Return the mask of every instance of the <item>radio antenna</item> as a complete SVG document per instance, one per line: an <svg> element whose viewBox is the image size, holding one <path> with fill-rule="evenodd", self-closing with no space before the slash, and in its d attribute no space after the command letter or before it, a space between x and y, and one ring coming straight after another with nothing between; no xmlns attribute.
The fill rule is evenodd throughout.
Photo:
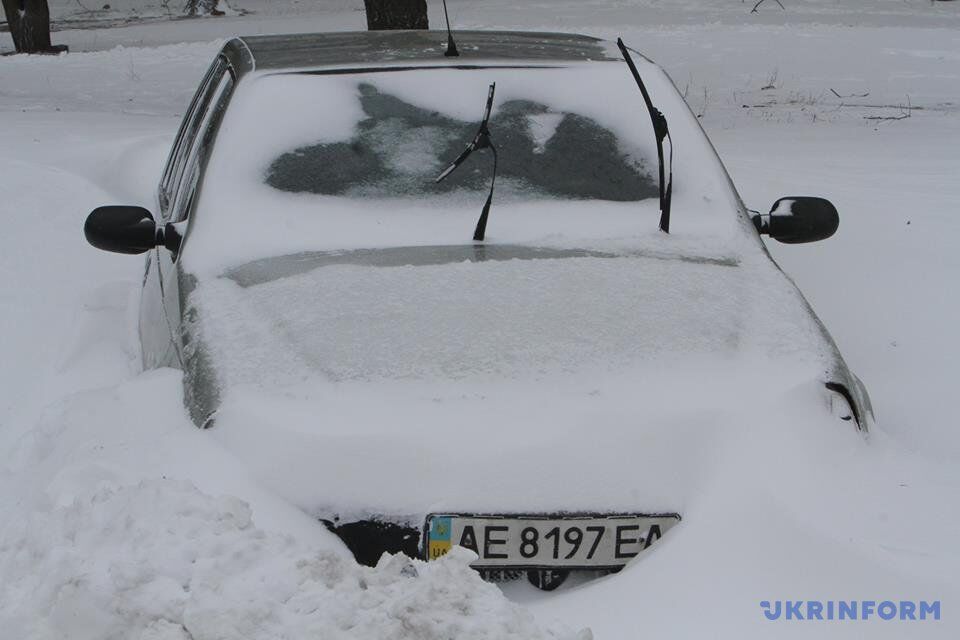
<svg viewBox="0 0 960 640"><path fill-rule="evenodd" d="M443 5L448 37L447 48L444 54L447 57L459 57L459 53L458 51L452 35L448 13L447 9L446 0L443 0Z"/></svg>

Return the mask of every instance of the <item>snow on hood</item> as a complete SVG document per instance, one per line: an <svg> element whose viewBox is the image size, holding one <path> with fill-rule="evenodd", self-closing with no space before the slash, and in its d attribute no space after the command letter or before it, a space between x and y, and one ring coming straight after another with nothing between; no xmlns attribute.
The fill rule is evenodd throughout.
<svg viewBox="0 0 960 640"><path fill-rule="evenodd" d="M409 381L392 384L344 383L328 386L308 384L276 390L241 385L228 391L211 433L270 488L314 517L348 521L376 517L420 526L428 513L684 512L709 480L726 432L745 423L760 424L772 415L757 417L752 402L777 397L787 389L811 383L817 372L813 368L766 361L719 359L674 363L659 361L655 369L626 371L615 377L594 371L576 375L544 376L537 380L464 384Z"/></svg>
<svg viewBox="0 0 960 640"><path fill-rule="evenodd" d="M355 252L303 258L314 268L270 280L254 267L199 284L193 294L198 334L220 376L223 401L213 433L285 497L315 516L387 514L415 522L432 510L519 511L680 510L709 460L711 429L760 393L775 394L823 375L828 346L797 292L766 258L739 262L593 253L549 257L550 251L522 260L518 248L501 248L510 259L416 264L416 255L436 257L436 248L413 248L402 259ZM595 470L588 477L577 473L580 467Z"/></svg>
<svg viewBox="0 0 960 640"><path fill-rule="evenodd" d="M204 336L225 386L247 383L278 385L318 375L330 380L520 378L543 372L576 370L592 367L617 369L661 355L730 354L738 350L745 333L743 308L747 301L743 273L731 262L708 263L595 254L584 257L467 261L445 264L407 264L383 267L348 264L322 266L301 274L244 287L229 277L200 282L195 293L204 324ZM432 259L436 252L432 247L407 249L409 255Z"/></svg>

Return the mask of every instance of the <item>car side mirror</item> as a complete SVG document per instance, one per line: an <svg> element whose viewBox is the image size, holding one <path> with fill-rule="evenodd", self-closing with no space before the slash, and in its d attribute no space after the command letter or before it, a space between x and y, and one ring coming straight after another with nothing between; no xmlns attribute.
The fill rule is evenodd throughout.
<svg viewBox="0 0 960 640"><path fill-rule="evenodd" d="M767 235L783 243L791 244L813 242L828 238L835 233L839 225L839 215L833 204L824 198L803 196L793 196L777 199L768 214L753 215L752 220L759 233Z"/></svg>
<svg viewBox="0 0 960 640"><path fill-rule="evenodd" d="M141 254L157 246L164 246L175 254L179 251L181 236L173 224L158 226L150 212L145 208L134 206L103 206L93 210L86 219L84 230L87 241L96 248L108 251L127 254Z"/></svg>

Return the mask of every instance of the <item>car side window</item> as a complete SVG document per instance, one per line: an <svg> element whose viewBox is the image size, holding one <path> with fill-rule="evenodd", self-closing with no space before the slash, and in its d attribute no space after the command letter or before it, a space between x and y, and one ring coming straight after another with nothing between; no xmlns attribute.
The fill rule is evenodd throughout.
<svg viewBox="0 0 960 640"><path fill-rule="evenodd" d="M218 56L206 73L197 91L194 96L183 120L171 151L159 186L158 195L160 206L160 217L165 220L170 218L170 207L172 203L175 189L181 180L186 160L209 106L213 100L215 91L227 72L227 63L223 56Z"/></svg>
<svg viewBox="0 0 960 640"><path fill-rule="evenodd" d="M168 220L174 222L182 221L189 215L198 182L207 158L209 150L233 87L234 81L231 73L224 73L213 87L209 100L198 121L193 135L184 151L181 174L171 193Z"/></svg>

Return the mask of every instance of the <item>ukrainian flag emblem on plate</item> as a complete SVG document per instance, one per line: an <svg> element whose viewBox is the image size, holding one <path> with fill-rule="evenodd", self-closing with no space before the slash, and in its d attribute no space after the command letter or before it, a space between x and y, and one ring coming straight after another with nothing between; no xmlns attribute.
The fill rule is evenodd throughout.
<svg viewBox="0 0 960 640"><path fill-rule="evenodd" d="M429 531L428 560L434 560L444 555L450 551L451 547L452 525L450 516L436 516L431 518Z"/></svg>

